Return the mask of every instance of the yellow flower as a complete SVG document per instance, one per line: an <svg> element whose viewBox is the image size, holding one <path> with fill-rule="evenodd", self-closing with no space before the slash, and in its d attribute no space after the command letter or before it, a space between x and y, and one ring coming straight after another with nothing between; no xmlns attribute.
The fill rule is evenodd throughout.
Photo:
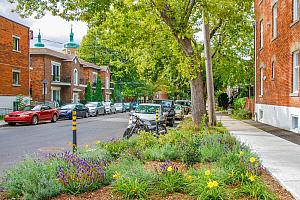
<svg viewBox="0 0 300 200"><path fill-rule="evenodd" d="M211 181L210 180L207 184L208 188L213 188L214 186L213 182Z"/></svg>
<svg viewBox="0 0 300 200"><path fill-rule="evenodd" d="M188 175L190 176L187 176L187 180L189 181L192 181L193 177L192 179L192 176Z"/></svg>
<svg viewBox="0 0 300 200"><path fill-rule="evenodd" d="M170 165L167 169L167 171L172 172L173 171L173 167L171 166Z"/></svg>
<svg viewBox="0 0 300 200"><path fill-rule="evenodd" d="M210 176L211 174L210 170L206 170L205 172L205 176Z"/></svg>
<svg viewBox="0 0 300 200"><path fill-rule="evenodd" d="M72 147L73 145L73 143L72 142L68 142L68 145Z"/></svg>
<svg viewBox="0 0 300 200"><path fill-rule="evenodd" d="M86 148L89 148L89 145L87 144L83 146Z"/></svg>
<svg viewBox="0 0 300 200"><path fill-rule="evenodd" d="M232 169L231 173L227 174L231 177L234 177L234 171Z"/></svg>
<svg viewBox="0 0 300 200"><path fill-rule="evenodd" d="M249 178L249 179L251 182L255 181L255 176L253 175L252 174Z"/></svg>
<svg viewBox="0 0 300 200"><path fill-rule="evenodd" d="M254 157L252 157L248 160L252 163L256 162L256 158Z"/></svg>
<svg viewBox="0 0 300 200"><path fill-rule="evenodd" d="M217 181L213 181L213 185L214 187L218 187L219 183Z"/></svg>
<svg viewBox="0 0 300 200"><path fill-rule="evenodd" d="M244 151L240 151L240 155L239 153L240 157L244 156Z"/></svg>
<svg viewBox="0 0 300 200"><path fill-rule="evenodd" d="M115 172L115 174L113 176L114 179L117 179L121 177L121 174L119 172Z"/></svg>
<svg viewBox="0 0 300 200"><path fill-rule="evenodd" d="M95 142L97 143L96 144L98 145L102 142L99 140Z"/></svg>

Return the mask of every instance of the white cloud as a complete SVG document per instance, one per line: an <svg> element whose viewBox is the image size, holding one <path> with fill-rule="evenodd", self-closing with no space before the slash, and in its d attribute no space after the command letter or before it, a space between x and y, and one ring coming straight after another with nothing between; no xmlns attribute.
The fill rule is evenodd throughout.
<svg viewBox="0 0 300 200"><path fill-rule="evenodd" d="M64 43L69 41L69 36L71 27L71 23L73 26L74 40L79 43L80 43L84 35L86 35L88 29L86 23L77 21L73 22L69 22L57 16L53 16L48 13L41 19L35 19L32 17L25 19L20 18L17 13L12 13L11 10L15 6L11 4L4 0L0 0L0 15L21 23L30 27L30 30L33 30L34 37L37 37L38 31L40 28L42 36L42 39L47 39L45 41L44 42L46 47L57 50L62 50L63 45L59 43ZM36 39L31 42L32 47L36 40ZM50 40L54 42L46 41Z"/></svg>

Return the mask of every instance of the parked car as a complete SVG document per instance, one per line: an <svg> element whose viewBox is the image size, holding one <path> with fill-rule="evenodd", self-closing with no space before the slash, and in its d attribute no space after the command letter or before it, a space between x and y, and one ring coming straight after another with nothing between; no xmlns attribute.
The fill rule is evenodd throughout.
<svg viewBox="0 0 300 200"><path fill-rule="evenodd" d="M97 116L101 114L102 115L106 114L105 113L105 108L103 104L101 103L103 102L89 102L85 105L89 110L90 117L91 116Z"/></svg>
<svg viewBox="0 0 300 200"><path fill-rule="evenodd" d="M59 118L63 118L72 119L72 111L76 111L76 116L80 118L85 118L89 117L89 111L87 107L82 104L78 103L74 103L72 104L68 104L63 106L59 109L60 113Z"/></svg>
<svg viewBox="0 0 300 200"><path fill-rule="evenodd" d="M139 103L137 102L132 102L131 105L132 110L135 110L139 105Z"/></svg>
<svg viewBox="0 0 300 200"><path fill-rule="evenodd" d="M5 115L4 120L6 122L10 125L14 125L17 123L30 123L36 126L39 122L44 121L49 121L56 122L58 118L59 114L59 111L55 108L51 108L50 106L44 105L26 105L21 111L17 111L9 113L10 114Z"/></svg>
<svg viewBox="0 0 300 200"><path fill-rule="evenodd" d="M122 113L126 111L126 110L123 103L115 103L114 105L116 109L116 112L121 112Z"/></svg>
<svg viewBox="0 0 300 200"><path fill-rule="evenodd" d="M183 106L178 104L175 104L175 119L183 120L185 114L185 110Z"/></svg>
<svg viewBox="0 0 300 200"><path fill-rule="evenodd" d="M131 124L134 119L134 116L137 116L139 119L149 121L150 124L148 126L152 126L156 125L156 110L158 109L159 111L158 116L159 122L164 124L166 121L166 119L163 113L163 109L162 105L158 104L140 104L136 109L135 111L131 111L130 116L129 124ZM150 128L152 127L148 127Z"/></svg>
<svg viewBox="0 0 300 200"><path fill-rule="evenodd" d="M174 126L175 122L175 109L174 102L173 100L169 100L165 99L163 100L154 100L155 103L162 105L164 114L167 119L167 125L171 126L172 127Z"/></svg>
<svg viewBox="0 0 300 200"><path fill-rule="evenodd" d="M124 103L124 106L126 111L130 111L131 110L130 106L131 108L130 103Z"/></svg>
<svg viewBox="0 0 300 200"><path fill-rule="evenodd" d="M110 102L104 102L103 104L105 107L105 113L107 114L116 113L116 109L114 105L115 104L113 104Z"/></svg>
<svg viewBox="0 0 300 200"><path fill-rule="evenodd" d="M187 115L190 111L191 113L191 102L188 100L176 100L175 103L181 105L184 109L184 114Z"/></svg>

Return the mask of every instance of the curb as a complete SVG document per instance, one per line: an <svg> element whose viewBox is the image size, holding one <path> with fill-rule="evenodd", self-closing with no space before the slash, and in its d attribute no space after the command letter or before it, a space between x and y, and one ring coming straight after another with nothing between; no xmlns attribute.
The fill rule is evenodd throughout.
<svg viewBox="0 0 300 200"><path fill-rule="evenodd" d="M5 127L9 125L6 123L1 123L0 121L0 127Z"/></svg>

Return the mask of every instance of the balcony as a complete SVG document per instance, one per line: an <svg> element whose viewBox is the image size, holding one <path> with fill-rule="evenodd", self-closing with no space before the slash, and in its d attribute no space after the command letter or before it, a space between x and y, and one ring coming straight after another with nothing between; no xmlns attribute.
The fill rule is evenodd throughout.
<svg viewBox="0 0 300 200"><path fill-rule="evenodd" d="M52 85L56 85L60 86L58 85L65 86L70 86L71 84L71 77L69 76L52 76L51 86Z"/></svg>

